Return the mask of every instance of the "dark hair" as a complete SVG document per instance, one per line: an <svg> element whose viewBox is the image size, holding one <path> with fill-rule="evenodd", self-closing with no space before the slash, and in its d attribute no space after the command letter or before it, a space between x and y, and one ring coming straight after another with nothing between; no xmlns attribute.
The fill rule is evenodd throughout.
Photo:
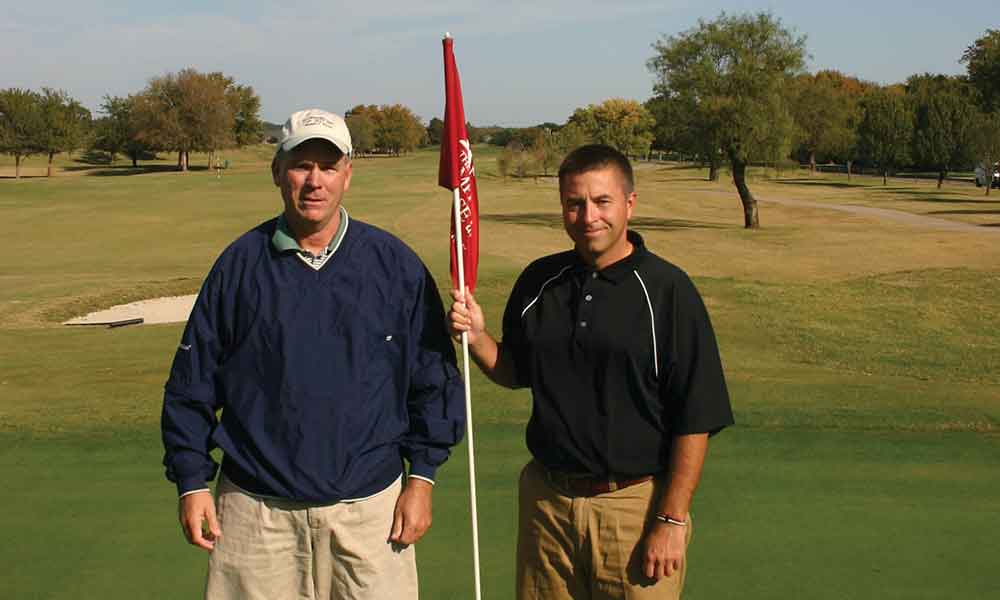
<svg viewBox="0 0 1000 600"><path fill-rule="evenodd" d="M627 157L615 148L601 144L588 144L575 149L566 156L561 164L558 174L560 186L564 183L565 177L605 168L611 165L619 171L624 181L625 193L628 194L634 191L634 179L631 165Z"/></svg>

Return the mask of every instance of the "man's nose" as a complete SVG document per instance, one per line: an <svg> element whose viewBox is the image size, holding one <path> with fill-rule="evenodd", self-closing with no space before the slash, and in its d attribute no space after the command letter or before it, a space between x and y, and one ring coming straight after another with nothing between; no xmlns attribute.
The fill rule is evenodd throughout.
<svg viewBox="0 0 1000 600"><path fill-rule="evenodd" d="M318 165L314 165L313 167L308 170L305 182L309 185L313 187L317 187L320 173L320 169Z"/></svg>
<svg viewBox="0 0 1000 600"><path fill-rule="evenodd" d="M584 203L583 212L584 223L590 223L598 219L598 212L596 204L592 202L588 201Z"/></svg>

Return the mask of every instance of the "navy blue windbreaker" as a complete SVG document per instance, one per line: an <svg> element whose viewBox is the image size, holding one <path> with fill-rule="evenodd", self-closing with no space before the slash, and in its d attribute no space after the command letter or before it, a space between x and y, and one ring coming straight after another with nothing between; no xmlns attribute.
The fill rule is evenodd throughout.
<svg viewBox="0 0 1000 600"><path fill-rule="evenodd" d="M223 449L223 470L234 483L254 493L312 502L328 502L368 496L390 485L409 461L410 473L431 479L463 434L465 416L463 390L455 363L455 352L444 325L444 311L434 280L418 257L395 236L352 219L338 250L318 272L291 253L280 253L270 243L277 221L273 218L240 237L223 252L204 281L175 356L166 386L161 420L167 478L176 483L179 493L206 487L218 468L209 453L215 446Z"/></svg>

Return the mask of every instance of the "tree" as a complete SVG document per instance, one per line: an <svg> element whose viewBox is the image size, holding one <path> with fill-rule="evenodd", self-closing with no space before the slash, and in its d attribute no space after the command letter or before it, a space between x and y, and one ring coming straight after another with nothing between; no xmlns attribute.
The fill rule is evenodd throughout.
<svg viewBox="0 0 1000 600"><path fill-rule="evenodd" d="M193 69L185 69L177 73L151 79L146 89L135 97L134 112L138 139L154 148L178 152L178 170L187 171L190 150L212 152L232 144L234 139L235 119L232 107L227 98L227 89L233 81L219 73L203 74Z"/></svg>
<svg viewBox="0 0 1000 600"><path fill-rule="evenodd" d="M510 148L505 147L501 153L497 158L497 169L503 180L505 182L510 171L513 161L514 163L513 152Z"/></svg>
<svg viewBox="0 0 1000 600"><path fill-rule="evenodd" d="M510 128L497 128L497 130L490 135L489 143L497 146L506 147L514 138L514 129Z"/></svg>
<svg viewBox="0 0 1000 600"><path fill-rule="evenodd" d="M260 111L261 101L251 86L237 84L229 80L229 84L226 89L226 97L233 115L233 140L238 147L261 143L263 139L263 122L260 118Z"/></svg>
<svg viewBox="0 0 1000 600"><path fill-rule="evenodd" d="M1000 160L1000 109L989 113L979 113L974 120L976 124L972 132L971 141L974 154L985 170L987 176L986 195L989 195L991 187L992 166Z"/></svg>
<svg viewBox="0 0 1000 600"><path fill-rule="evenodd" d="M894 88L877 88L865 94L861 102L863 116L858 128L858 143L861 156L877 166L883 174L883 186L887 183L888 172L909 160L909 145L912 137L913 125L912 114L902 92Z"/></svg>
<svg viewBox="0 0 1000 600"><path fill-rule="evenodd" d="M43 124L36 143L40 152L47 155L47 176L51 177L53 173L53 159L56 153L70 152L82 146L91 126L91 113L64 91L44 88L38 100Z"/></svg>
<svg viewBox="0 0 1000 600"><path fill-rule="evenodd" d="M466 126L467 133L470 144L478 144L483 142L484 134L481 128L475 127L471 123L467 121Z"/></svg>
<svg viewBox="0 0 1000 600"><path fill-rule="evenodd" d="M844 76L834 71L822 71L813 75L805 74L795 78L791 89L792 113L800 135L799 146L808 158L811 173L815 173L817 154L828 158L832 156L846 156L849 162L850 149L855 145L859 95L850 93L842 83Z"/></svg>
<svg viewBox="0 0 1000 600"><path fill-rule="evenodd" d="M376 123L376 135L377 145L384 150L392 154L398 154L415 150L423 141L426 131L419 118L407 107L400 104L380 106Z"/></svg>
<svg viewBox="0 0 1000 600"><path fill-rule="evenodd" d="M440 145L442 140L443 134L444 122L440 119L434 116L430 121L427 127L427 133L428 143L432 145Z"/></svg>
<svg viewBox="0 0 1000 600"><path fill-rule="evenodd" d="M531 146L531 152L535 162L543 169L543 175L547 177L550 170L558 167L563 157L563 153L560 150L556 134L549 130L540 128L536 130L536 135Z"/></svg>
<svg viewBox="0 0 1000 600"><path fill-rule="evenodd" d="M721 152L723 131L721 125L702 112L694 98L677 94L654 96L646 104L647 108L654 117L656 124L654 128L654 146L680 153L709 166L708 181L718 181L720 167L724 158Z"/></svg>
<svg viewBox="0 0 1000 600"><path fill-rule="evenodd" d="M510 149L513 157L511 166L515 175L519 178L525 178L530 174L535 165L533 155L514 141L507 149Z"/></svg>
<svg viewBox="0 0 1000 600"><path fill-rule="evenodd" d="M599 104L577 109L569 119L567 123L577 125L586 135L597 143L609 145L628 155L635 156L646 156L653 141L653 129L655 121L649 111L637 101L620 98L611 98Z"/></svg>
<svg viewBox="0 0 1000 600"><path fill-rule="evenodd" d="M746 168L750 161L773 156L790 143L794 129L787 96L790 78L802 72L805 55L805 37L796 37L768 12L733 16L723 13L712 22L700 21L698 26L678 35L664 38L653 44L656 54L646 64L658 79L653 92L659 96L677 100L690 115L693 133L718 143L721 151L730 161L734 183L742 203L745 228L760 227L757 203L746 183Z"/></svg>
<svg viewBox="0 0 1000 600"><path fill-rule="evenodd" d="M359 155L364 155L370 153L375 149L376 141L376 126L372 118L369 113L363 111L356 113L349 113L345 120L351 135L352 146L355 153Z"/></svg>
<svg viewBox="0 0 1000 600"><path fill-rule="evenodd" d="M941 75L913 75L906 81L907 98L914 116L914 129L912 143L912 159L920 166L938 171L938 186L939 190L949 170L970 165L973 160L972 143L972 130L976 113L972 88L964 81L958 78Z"/></svg>
<svg viewBox="0 0 1000 600"><path fill-rule="evenodd" d="M19 179L22 159L40 152L39 140L43 134L44 122L42 115L40 95L33 91L17 88L10 88L0 91L0 152L14 156L15 160L15 178Z"/></svg>
<svg viewBox="0 0 1000 600"><path fill-rule="evenodd" d="M558 129L555 134L555 139L561 158L573 150L585 144L592 143L592 139L588 135L578 124L573 123L569 123Z"/></svg>
<svg viewBox="0 0 1000 600"><path fill-rule="evenodd" d="M346 119L352 135L352 142L356 151L363 153L371 151L379 151L391 154L398 154L411 151L423 144L428 137L428 129L408 107L400 104L392 105L357 105L347 112Z"/></svg>
<svg viewBox="0 0 1000 600"><path fill-rule="evenodd" d="M983 36L978 39L965 50L960 60L965 63L970 83L979 91L983 104L983 108L988 111L1000 110L1000 30L988 29Z"/></svg>
<svg viewBox="0 0 1000 600"><path fill-rule="evenodd" d="M98 120L95 125L94 148L108 153L110 157L110 163L114 164L116 154L120 153L125 155L131 159L133 167L138 167L138 159L152 150L137 137L137 128L134 117L135 96L115 97L106 95L101 105L101 110L105 116Z"/></svg>

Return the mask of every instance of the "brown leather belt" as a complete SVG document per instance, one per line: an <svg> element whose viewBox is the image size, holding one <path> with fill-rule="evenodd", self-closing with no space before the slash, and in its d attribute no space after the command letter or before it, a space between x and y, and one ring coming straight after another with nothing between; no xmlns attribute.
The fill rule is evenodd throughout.
<svg viewBox="0 0 1000 600"><path fill-rule="evenodd" d="M609 477L597 478L584 475L578 475L555 471L542 467L547 479L552 485L573 496L582 496L587 497L611 492L649 481L654 478L650 475L635 477Z"/></svg>

